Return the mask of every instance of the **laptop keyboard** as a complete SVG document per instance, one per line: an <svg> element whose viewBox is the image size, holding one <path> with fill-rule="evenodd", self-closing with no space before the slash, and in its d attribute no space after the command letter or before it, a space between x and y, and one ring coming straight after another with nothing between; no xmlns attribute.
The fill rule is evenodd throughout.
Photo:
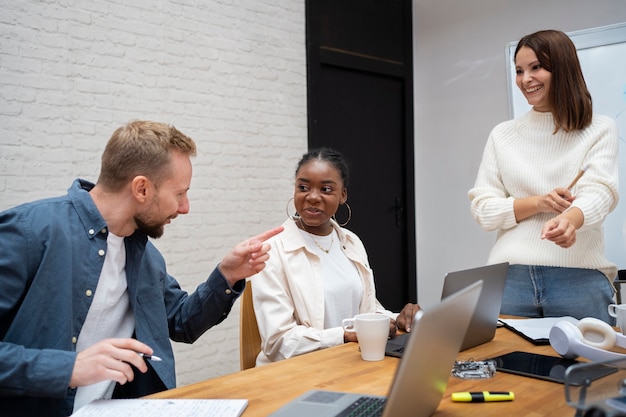
<svg viewBox="0 0 626 417"><path fill-rule="evenodd" d="M341 413L335 417L378 417L382 416L383 411L386 400L385 398L360 397Z"/></svg>

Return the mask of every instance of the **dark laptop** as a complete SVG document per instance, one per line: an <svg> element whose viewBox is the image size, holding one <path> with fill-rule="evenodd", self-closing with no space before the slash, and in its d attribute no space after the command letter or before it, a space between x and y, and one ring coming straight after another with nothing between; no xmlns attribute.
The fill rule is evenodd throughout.
<svg viewBox="0 0 626 417"><path fill-rule="evenodd" d="M509 263L501 263L447 273L445 277L442 293L442 299L480 280L485 283L476 309L471 320L460 350L464 350L490 341L494 338L497 325ZM389 356L401 357L403 353L409 334L401 334L390 339L387 344L386 353Z"/></svg>
<svg viewBox="0 0 626 417"><path fill-rule="evenodd" d="M406 350L397 368L388 396L381 396L321 390L311 390L294 399L272 414L271 417L333 417L353 415L392 417L429 417L435 412L445 391L451 372L469 322L478 302L483 284L479 281L445 299L435 306L418 311L407 344ZM371 414L349 414L361 405L373 410Z"/></svg>

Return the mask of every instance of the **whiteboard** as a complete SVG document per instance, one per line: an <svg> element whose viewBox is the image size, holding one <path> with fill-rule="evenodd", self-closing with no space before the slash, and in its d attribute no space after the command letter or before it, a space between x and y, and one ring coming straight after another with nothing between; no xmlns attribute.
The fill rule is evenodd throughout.
<svg viewBox="0 0 626 417"><path fill-rule="evenodd" d="M626 76L626 22L568 33L576 47L587 86L592 96L594 113L610 116L617 122L619 138L619 187L620 201L615 209L607 218L604 224L606 256L611 261L617 264L619 269L626 269ZM515 67L513 59L517 41L508 44L506 48L507 74L509 89L509 108L511 117L515 118L527 112L530 107L515 83Z"/></svg>

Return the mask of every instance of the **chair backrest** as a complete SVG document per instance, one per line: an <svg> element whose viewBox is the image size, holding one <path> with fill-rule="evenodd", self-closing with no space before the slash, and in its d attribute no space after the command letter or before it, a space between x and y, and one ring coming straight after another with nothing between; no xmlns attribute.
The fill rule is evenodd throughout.
<svg viewBox="0 0 626 417"><path fill-rule="evenodd" d="M247 281L245 289L241 297L240 310L240 366L241 370L255 367L257 357L261 350L261 338L258 329L256 317L253 306L252 293L252 281Z"/></svg>

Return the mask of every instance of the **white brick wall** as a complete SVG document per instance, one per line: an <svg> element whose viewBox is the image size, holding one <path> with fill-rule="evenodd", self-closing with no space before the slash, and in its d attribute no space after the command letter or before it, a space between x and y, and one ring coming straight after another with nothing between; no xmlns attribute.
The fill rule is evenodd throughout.
<svg viewBox="0 0 626 417"><path fill-rule="evenodd" d="M172 124L196 140L198 147L190 196L191 214L180 217L167 227L164 237L155 242L164 254L171 274L190 292L202 281L230 247L245 238L283 222L286 203L292 192L292 180L297 159L306 149L306 86L304 1L286 0L133 0L131 5L121 0L3 0L0 4L0 210L34 199L63 194L76 176L96 181L101 151L114 129L132 119L150 119ZM175 344L179 386L239 370L238 331L239 303L228 319L192 345Z"/></svg>

